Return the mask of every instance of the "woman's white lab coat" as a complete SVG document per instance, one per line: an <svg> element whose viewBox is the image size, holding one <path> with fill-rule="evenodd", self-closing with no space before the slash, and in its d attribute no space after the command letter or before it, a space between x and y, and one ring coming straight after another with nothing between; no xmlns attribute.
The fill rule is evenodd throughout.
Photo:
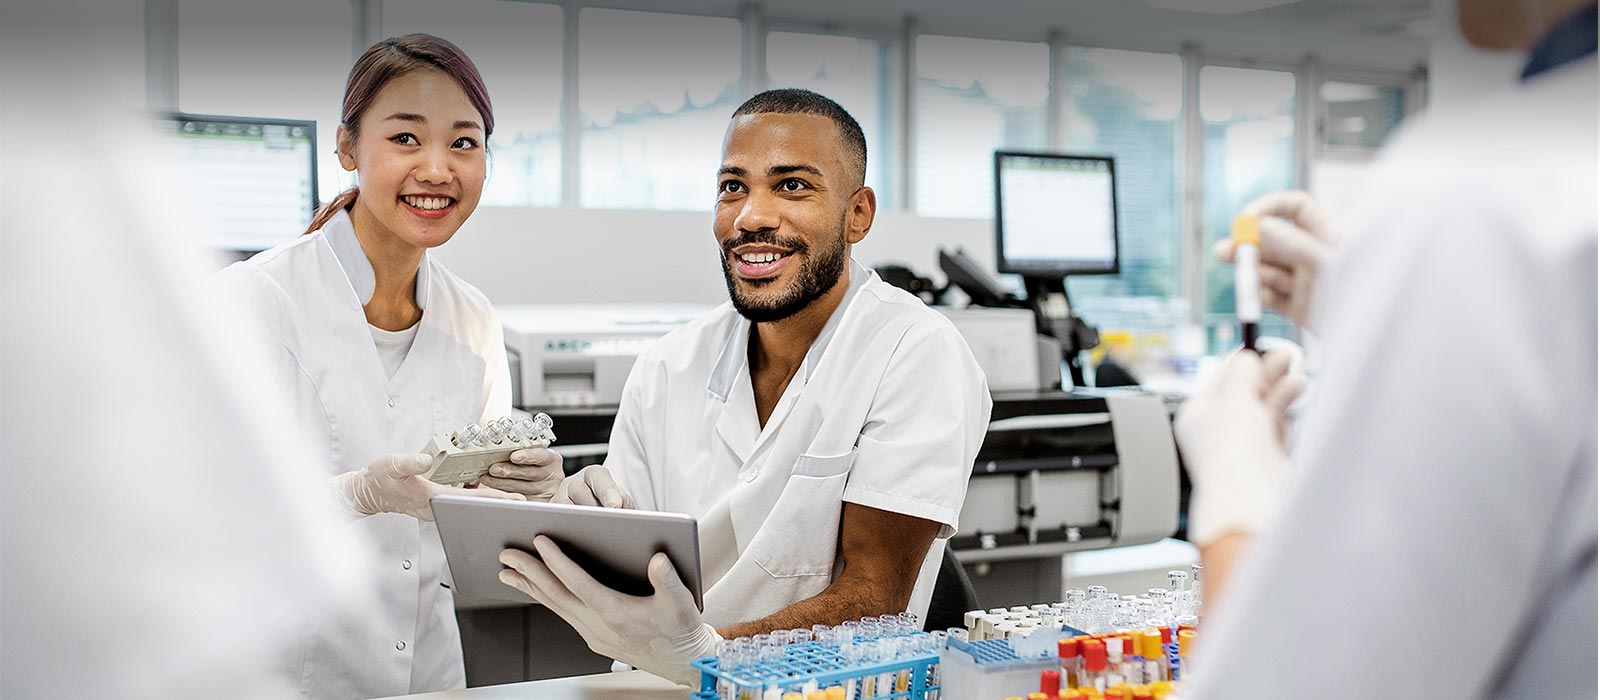
<svg viewBox="0 0 1600 700"><path fill-rule="evenodd" d="M229 299L242 305L241 313L258 323L267 344L280 345L268 373L292 392L306 434L326 449L328 475L359 469L383 453L419 452L432 435L510 412L510 381L501 327L489 301L476 289L447 271L432 255L425 256L418 273L417 299L424 312L412 348L392 378L387 375L362 309L373 290L373 274L346 213L340 212L321 230L233 265L218 275L217 282ZM357 588L373 599L378 615L334 614L307 621L305 644L285 662L298 669L302 695L314 698L369 698L464 687L465 682L460 641L444 556L435 525L399 514L380 514L354 520L332 536L353 538L360 549L373 555L359 566Z"/></svg>

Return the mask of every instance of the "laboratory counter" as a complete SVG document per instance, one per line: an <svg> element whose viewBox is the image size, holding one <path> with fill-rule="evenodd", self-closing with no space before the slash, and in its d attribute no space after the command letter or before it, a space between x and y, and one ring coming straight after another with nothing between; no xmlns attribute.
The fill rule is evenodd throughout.
<svg viewBox="0 0 1600 700"><path fill-rule="evenodd" d="M692 690L643 671L626 672L606 673L524 682L404 696L398 696L414 700L525 700L532 698L545 700L687 700Z"/></svg>

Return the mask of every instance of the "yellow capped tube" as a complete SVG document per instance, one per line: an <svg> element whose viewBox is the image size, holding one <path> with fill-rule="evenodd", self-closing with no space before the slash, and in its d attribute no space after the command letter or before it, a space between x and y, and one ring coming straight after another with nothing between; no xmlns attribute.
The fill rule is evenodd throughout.
<svg viewBox="0 0 1600 700"><path fill-rule="evenodd" d="M1259 270L1260 260L1260 217L1252 214L1242 214L1234 218L1232 230L1232 241L1234 245L1234 271L1236 316L1240 322L1244 348L1255 351L1259 324L1262 316Z"/></svg>

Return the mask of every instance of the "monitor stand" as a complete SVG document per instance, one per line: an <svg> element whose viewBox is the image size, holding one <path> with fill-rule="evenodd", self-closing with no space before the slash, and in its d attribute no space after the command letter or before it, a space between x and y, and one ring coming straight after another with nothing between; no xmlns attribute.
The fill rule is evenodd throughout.
<svg viewBox="0 0 1600 700"><path fill-rule="evenodd" d="M1024 284L1029 306L1034 312L1038 334L1055 338L1060 344L1067 363L1072 384L1076 387L1086 387L1079 353L1099 345L1098 331L1072 312L1064 277L1046 277L1024 276Z"/></svg>

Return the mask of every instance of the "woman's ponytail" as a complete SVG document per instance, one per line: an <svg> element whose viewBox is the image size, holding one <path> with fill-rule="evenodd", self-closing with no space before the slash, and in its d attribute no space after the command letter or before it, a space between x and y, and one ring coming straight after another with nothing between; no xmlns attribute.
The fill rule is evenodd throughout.
<svg viewBox="0 0 1600 700"><path fill-rule="evenodd" d="M317 211L304 234L309 234L321 229L330 219L340 211L351 207L359 195L359 187L351 187L335 196L333 200L324 205Z"/></svg>

